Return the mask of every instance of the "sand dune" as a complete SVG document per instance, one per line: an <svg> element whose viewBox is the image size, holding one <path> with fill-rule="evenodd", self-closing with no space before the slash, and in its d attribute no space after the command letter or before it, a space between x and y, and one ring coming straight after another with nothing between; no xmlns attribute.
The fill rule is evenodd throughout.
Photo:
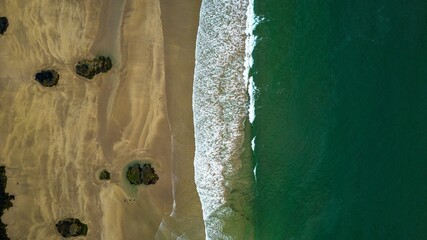
<svg viewBox="0 0 427 240"><path fill-rule="evenodd" d="M193 239L204 237L199 200L194 185L193 165L194 145L191 114L191 89L194 60L194 45L197 23L198 5L188 1L181 6L187 10L181 13L187 17L185 30L180 33L172 31L179 23L161 15L172 13L173 3L170 7L168 1L148 0L113 0L75 1L47 0L35 1L18 0L14 1L0 1L0 15L8 16L11 25L5 35L0 37L2 44L0 50L0 123L0 164L6 166L8 179L7 192L15 195L14 207L9 209L2 218L7 225L10 239L58 239L55 223L65 217L77 217L89 226L88 235L84 239L175 239L180 236ZM131 187L123 178L123 170L129 162L138 158L152 164L161 179L153 186ZM74 65L80 59L93 57L98 55L107 55L113 58L113 67L110 72L96 76L92 81L74 75ZM44 67L55 68L60 74L59 84L52 88L45 88L33 80L33 73ZM111 182L98 181L98 173L104 167L112 173Z"/></svg>

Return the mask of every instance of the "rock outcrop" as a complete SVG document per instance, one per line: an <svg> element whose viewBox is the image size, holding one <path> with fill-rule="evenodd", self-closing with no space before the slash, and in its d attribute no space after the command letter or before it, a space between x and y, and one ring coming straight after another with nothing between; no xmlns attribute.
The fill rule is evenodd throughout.
<svg viewBox="0 0 427 240"><path fill-rule="evenodd" d="M51 87L57 85L59 79L59 75L55 70L49 69L47 70L42 70L36 73L34 77L36 81L40 83L43 86L47 87Z"/></svg>
<svg viewBox="0 0 427 240"><path fill-rule="evenodd" d="M88 79L91 79L96 75L100 73L105 73L109 71L112 67L112 62L110 58L111 57L108 57L100 56L92 60L82 60L77 63L75 67L76 74L77 74Z"/></svg>
<svg viewBox="0 0 427 240"><path fill-rule="evenodd" d="M102 180L110 180L111 176L110 172L109 172L106 170L102 170L99 176L99 179Z"/></svg>
<svg viewBox="0 0 427 240"><path fill-rule="evenodd" d="M3 35L6 31L9 25L9 23L7 17L0 17L0 34Z"/></svg>
<svg viewBox="0 0 427 240"><path fill-rule="evenodd" d="M157 174L155 173L154 168L152 168L150 164L143 164L142 166L139 164L134 164L128 168L127 173L126 171L126 176L129 182L134 185L138 185L142 184L146 185L155 184L159 178Z"/></svg>
<svg viewBox="0 0 427 240"><path fill-rule="evenodd" d="M6 186L7 182L7 178L5 174L5 168L4 166L0 166L0 217L3 215L4 211L5 210L13 206L12 200L14 200L14 196L7 193L5 191ZM6 226L8 226L2 222L0 218L0 239L4 240L8 240L11 238L8 238L6 230Z"/></svg>
<svg viewBox="0 0 427 240"><path fill-rule="evenodd" d="M60 221L56 224L56 227L59 233L64 237L65 237L86 236L88 229L87 225L83 223L78 219L71 218L67 218Z"/></svg>

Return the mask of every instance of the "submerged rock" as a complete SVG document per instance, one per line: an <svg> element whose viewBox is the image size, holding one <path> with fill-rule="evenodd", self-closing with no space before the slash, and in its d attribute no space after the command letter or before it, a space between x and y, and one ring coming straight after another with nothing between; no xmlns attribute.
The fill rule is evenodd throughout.
<svg viewBox="0 0 427 240"><path fill-rule="evenodd" d="M7 17L0 17L0 34L2 34L3 35L6 31L9 25L9 23Z"/></svg>
<svg viewBox="0 0 427 240"><path fill-rule="evenodd" d="M101 172L99 176L99 179L102 180L110 180L111 177L110 174L111 176L110 172L106 171L108 170L105 170L101 171Z"/></svg>
<svg viewBox="0 0 427 240"><path fill-rule="evenodd" d="M51 70L42 70L36 73L34 78L37 81L42 85L46 87L51 87L57 85L59 79L59 75L55 70L49 69Z"/></svg>
<svg viewBox="0 0 427 240"><path fill-rule="evenodd" d="M91 79L96 75L100 73L105 73L109 71L112 67L112 62L110 58L111 57L108 57L100 56L92 60L82 60L77 63L75 67L75 70L77 74L88 79Z"/></svg>
<svg viewBox="0 0 427 240"><path fill-rule="evenodd" d="M152 168L150 164L145 164L141 166L140 164L134 164L128 168L127 173L126 171L126 176L128 180L131 184L136 185L144 184L146 185L155 184L159 178L157 174L155 173L154 168Z"/></svg>
<svg viewBox="0 0 427 240"><path fill-rule="evenodd" d="M66 218L66 219L59 221L56 225L56 227L59 233L64 237L65 237L86 236L88 229L87 225L83 223L78 219L70 218Z"/></svg>
<svg viewBox="0 0 427 240"><path fill-rule="evenodd" d="M7 178L5 172L5 168L4 166L0 166L0 239L8 240L11 238L8 238L6 231L8 226L1 221L1 216L3 215L4 211L5 210L13 206L12 200L14 200L14 196L7 193L5 191L6 186L7 182Z"/></svg>

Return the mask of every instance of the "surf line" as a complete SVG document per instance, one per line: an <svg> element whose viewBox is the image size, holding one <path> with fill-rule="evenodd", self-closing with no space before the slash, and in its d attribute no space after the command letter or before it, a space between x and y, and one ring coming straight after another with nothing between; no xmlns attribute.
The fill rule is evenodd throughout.
<svg viewBox="0 0 427 240"><path fill-rule="evenodd" d="M208 0L202 2L196 46L196 58L193 91L193 114L195 130L195 142L196 148L194 161L196 186L201 201L207 239L253 239L253 220L252 201L254 194L254 170L250 138L250 123L249 113L250 109L249 88L255 86L250 84L249 75L252 59L251 55L255 40L251 30L255 22L253 17L253 1L245 0L236 0L218 1Z"/></svg>

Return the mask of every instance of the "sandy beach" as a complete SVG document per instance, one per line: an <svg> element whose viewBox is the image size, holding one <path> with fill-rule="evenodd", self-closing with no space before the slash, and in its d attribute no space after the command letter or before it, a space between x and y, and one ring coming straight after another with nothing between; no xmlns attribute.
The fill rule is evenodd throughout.
<svg viewBox="0 0 427 240"><path fill-rule="evenodd" d="M8 234L11 239L60 239L55 225L59 220L69 217L77 218L89 226L87 236L75 239L204 239L204 228L200 203L194 183L194 135L192 121L191 99L194 65L194 50L200 3L187 0L179 4L170 0L121 0L68 1L52 0L30 1L22 0L10 1L0 0L0 15L8 17L10 26L4 36L0 36L0 123L0 165L5 165L8 182L6 191L15 196L14 206L4 213L2 219L8 226ZM155 185L134 187L128 183L124 175L126 166L135 159L152 164L160 179ZM91 81L75 75L74 66L80 60L100 55L111 56L114 66L108 73L99 74ZM43 68L52 68L58 71L60 78L57 87L47 88L34 81L34 73ZM111 181L100 181L97 176L103 168L111 172Z"/></svg>

